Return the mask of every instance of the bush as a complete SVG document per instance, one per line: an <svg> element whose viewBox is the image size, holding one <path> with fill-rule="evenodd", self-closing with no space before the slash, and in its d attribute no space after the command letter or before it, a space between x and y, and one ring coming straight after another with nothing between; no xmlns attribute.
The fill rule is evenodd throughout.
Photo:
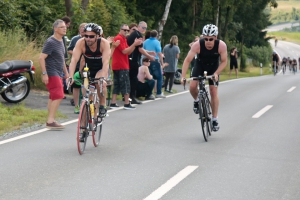
<svg viewBox="0 0 300 200"><path fill-rule="evenodd" d="M251 58L254 66L259 67L261 62L263 65L263 66L267 65L270 61L270 57L272 53L272 49L271 47L257 46L253 46L251 49L245 48L245 52L248 57Z"/></svg>

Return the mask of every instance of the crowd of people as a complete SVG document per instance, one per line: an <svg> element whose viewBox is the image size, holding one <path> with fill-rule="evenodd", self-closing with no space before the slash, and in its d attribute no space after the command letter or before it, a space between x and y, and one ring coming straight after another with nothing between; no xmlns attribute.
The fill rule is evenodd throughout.
<svg viewBox="0 0 300 200"><path fill-rule="evenodd" d="M72 38L68 47L66 47L65 37L67 28L72 21L65 21L60 19L55 21L53 25L53 35L48 38L44 45L40 58L40 64L42 69L43 81L49 90L48 117L46 124L48 128L56 129L65 128L55 120L55 114L61 101L64 96L63 89L62 78L67 79L71 83L73 90L73 97L74 113L79 113L78 100L81 86L80 81L81 73L84 66L88 66L91 78L98 78L103 77L107 80L111 72L113 75L113 84L112 99L109 106L112 108L120 107L117 103L117 95L122 94L125 110L133 110L137 108L132 104L142 104L140 97L150 100L157 98L166 98L163 92L173 93L172 87L180 53L180 49L178 45L178 38L175 34L170 38L170 42L162 48L156 30L147 31L147 23L142 21L137 24L133 23L129 25L125 24L120 25L119 33L114 37L105 38L101 26L94 23L81 23L78 29L78 34ZM218 77L221 71L225 68L227 61L227 49L226 44L222 41L217 39L218 29L216 26L209 24L203 28L203 35L195 39L187 56L184 61L182 71L182 78L185 78L188 67L192 61L195 62L192 76L202 75L204 70L211 74L215 74L215 81L218 82ZM217 116L219 101L216 87L210 87L211 101L213 113L212 123L214 132L219 129L217 120ZM191 94L194 99L194 106L193 110L197 114L198 104L199 100L197 96L198 90L196 81L192 81L190 85L190 90ZM96 84L100 101L98 116L105 117L107 112L106 107L106 96L101 96L99 91L100 87ZM68 72L66 66L65 52L71 54L71 59ZM103 89L105 95L106 93L106 82L104 80ZM165 81L163 81L163 73L165 77ZM110 59L112 59L110 67ZM219 58L221 62L219 65Z"/></svg>

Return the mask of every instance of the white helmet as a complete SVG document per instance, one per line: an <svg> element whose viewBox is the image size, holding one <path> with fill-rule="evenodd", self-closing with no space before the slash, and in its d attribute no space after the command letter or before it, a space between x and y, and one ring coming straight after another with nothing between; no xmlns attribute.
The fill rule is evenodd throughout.
<svg viewBox="0 0 300 200"><path fill-rule="evenodd" d="M202 34L206 36L217 36L218 34L218 27L212 24L208 24L204 26Z"/></svg>

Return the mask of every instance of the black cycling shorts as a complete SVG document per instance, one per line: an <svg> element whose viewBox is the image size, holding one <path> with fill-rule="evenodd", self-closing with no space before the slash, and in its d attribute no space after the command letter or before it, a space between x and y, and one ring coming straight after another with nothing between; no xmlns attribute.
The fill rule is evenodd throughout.
<svg viewBox="0 0 300 200"><path fill-rule="evenodd" d="M207 71L207 75L209 76L214 74L217 69L216 67L216 69L204 70L202 69L198 66L194 66L194 68L192 70L192 77L204 76L202 75L204 75L204 71ZM210 85L214 85L214 82L210 79L208 80L209 84ZM217 80L216 85L219 85L219 83Z"/></svg>

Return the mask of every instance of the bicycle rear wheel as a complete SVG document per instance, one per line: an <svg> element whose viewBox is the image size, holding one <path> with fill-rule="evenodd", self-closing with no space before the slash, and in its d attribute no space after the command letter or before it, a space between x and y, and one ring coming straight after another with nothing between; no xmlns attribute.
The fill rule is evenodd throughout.
<svg viewBox="0 0 300 200"><path fill-rule="evenodd" d="M77 138L76 136L77 142L77 146L79 154L82 155L85 150L87 139L87 138L89 134L89 117L87 106L88 108L87 102L83 101L82 101L81 105L80 110L78 121L77 130Z"/></svg>
<svg viewBox="0 0 300 200"><path fill-rule="evenodd" d="M206 105L205 100L206 99L202 98L201 99L199 102L199 118L201 122L201 125L204 138L206 142L208 141L209 131L209 125L208 121Z"/></svg>
<svg viewBox="0 0 300 200"><path fill-rule="evenodd" d="M94 120L97 120L95 124L95 128L94 126L92 133L93 143L96 148L99 145L101 137L102 127L103 120L102 117L100 122L99 123L97 119Z"/></svg>

